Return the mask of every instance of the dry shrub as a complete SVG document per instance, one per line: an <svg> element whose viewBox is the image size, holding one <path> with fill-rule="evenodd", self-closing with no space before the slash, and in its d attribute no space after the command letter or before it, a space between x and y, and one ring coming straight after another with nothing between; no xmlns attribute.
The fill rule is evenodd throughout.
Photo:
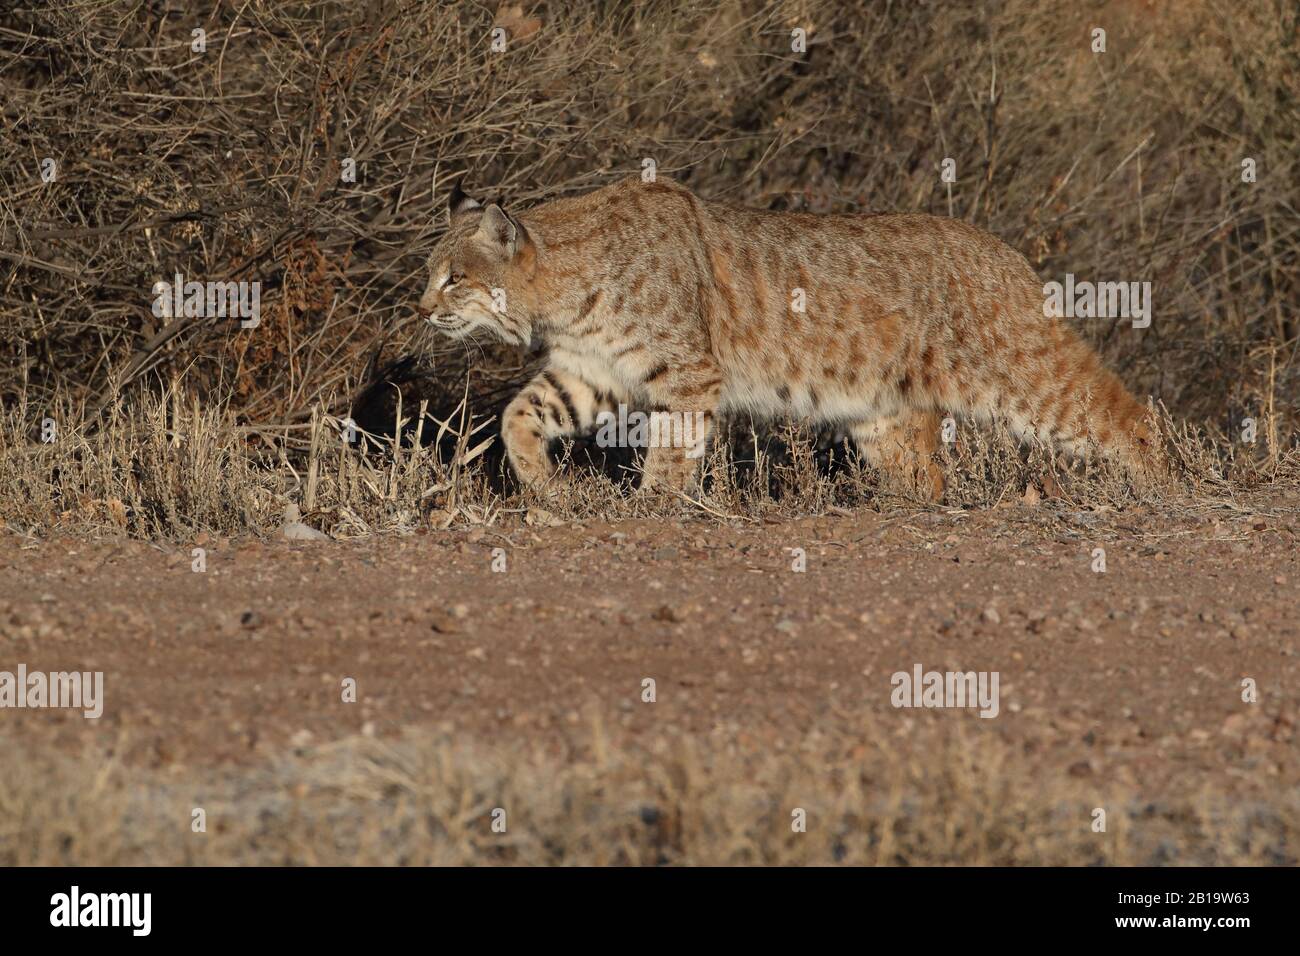
<svg viewBox="0 0 1300 956"><path fill-rule="evenodd" d="M141 379L159 392L174 380L247 427L304 423L317 405L342 418L376 350L400 355L421 339L411 305L423 282L422 255L443 224L436 212L451 178L523 205L606 183L639 170L645 157L705 195L774 208L931 211L977 221L1025 252L1043 276L1154 282L1155 323L1144 331L1093 321L1084 330L1140 393L1153 393L1176 415L1235 432L1242 416L1259 418L1272 451L1291 446L1300 381L1295 359L1298 229L1294 206L1300 78L1296 7L1285 0L1116 0L1086 7L1032 0L979 4L854 2L531 4L521 11L419 0L390 4L264 2L197 10L183 3L118 1L88 6L30 5L0 13L0 120L0 398L41 417L63 406L75 422ZM162 321L150 313L152 283L178 272L193 278L261 281L264 317L256 330L209 318ZM440 345L429 351L425 396L440 413L455 407L467 365L477 367L476 382L504 387L526 376L523 358L505 349ZM511 35L506 53L489 50L494 21ZM943 158L954 159L959 180L949 189L937 176ZM790 52L790 30L808 30L808 54ZM1090 52L1092 27L1107 29L1107 53ZM1259 182L1240 182L1245 157L1257 160ZM59 176L43 184L39 164L55 159ZM206 30L207 52L192 51L192 30ZM357 161L357 183L339 178L347 158Z"/></svg>

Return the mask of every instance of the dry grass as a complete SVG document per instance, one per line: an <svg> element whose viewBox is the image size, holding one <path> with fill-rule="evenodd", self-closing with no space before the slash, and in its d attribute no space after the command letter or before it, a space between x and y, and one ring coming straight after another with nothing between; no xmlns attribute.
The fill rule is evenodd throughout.
<svg viewBox="0 0 1300 956"><path fill-rule="evenodd" d="M868 719L861 724L861 738L812 734L784 752L752 744L687 739L651 752L608 747L598 724L566 760L522 750L473 746L418 734L390 744L356 737L249 769L154 773L125 768L99 753L80 759L32 753L11 742L0 745L0 762L28 770L0 777L0 865L425 865L492 864L540 865L810 865L1294 865L1300 805L1296 795L1229 796L1192 773L1174 800L1152 800L1131 784L1086 782L1035 766L993 732L950 726L959 716L913 727L907 746ZM1092 810L1107 809L1106 833L1092 832ZM207 833L191 832L192 810L206 812ZM807 832L792 831L792 811L806 810ZM492 831L492 813L505 809L506 833Z"/></svg>
<svg viewBox="0 0 1300 956"><path fill-rule="evenodd" d="M841 508L917 506L918 502L887 486L834 435L814 436L789 426L782 432L761 432L750 423L733 422L704 460L705 491L697 498L642 499L614 479L635 476L636 458L600 470L593 466L589 444L557 448L568 477L544 496L519 490L504 473L493 419L470 416L466 400L444 419L423 408L400 410L408 441L358 431L354 443L344 441L348 424L319 410L300 429L275 433L240 425L229 411L205 408L176 389L157 397L142 390L130 403L114 403L93 428L80 423L48 444L33 438L19 408L0 415L0 525L18 534L121 533L144 538L184 538L200 532L269 534L278 529L289 505L296 505L310 524L337 537L517 520L517 516L618 519L688 514L707 520L756 520L765 516L821 514ZM1291 486L1300 478L1300 449L1273 455L1174 421L1166 414L1158 418L1177 478L1166 486L1139 492L1105 463L1067 462L1039 446L1022 447L1004 430L962 425L942 454L949 485L944 507L988 507L1026 495L1061 498L1075 507L1121 507L1140 498L1172 509L1270 484Z"/></svg>

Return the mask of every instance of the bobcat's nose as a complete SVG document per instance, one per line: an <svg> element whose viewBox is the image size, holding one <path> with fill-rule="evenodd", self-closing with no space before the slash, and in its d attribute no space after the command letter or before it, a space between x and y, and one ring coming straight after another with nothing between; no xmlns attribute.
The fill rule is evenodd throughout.
<svg viewBox="0 0 1300 956"><path fill-rule="evenodd" d="M436 296L427 293L422 296L417 305L418 314L423 318L428 318L434 313L437 303Z"/></svg>

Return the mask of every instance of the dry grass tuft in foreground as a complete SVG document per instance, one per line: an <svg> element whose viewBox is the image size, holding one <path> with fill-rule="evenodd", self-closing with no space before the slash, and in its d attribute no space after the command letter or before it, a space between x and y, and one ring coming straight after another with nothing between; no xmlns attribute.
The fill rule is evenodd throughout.
<svg viewBox="0 0 1300 956"><path fill-rule="evenodd" d="M426 408L399 408L401 440L356 431L351 443L349 422L318 411L299 429L276 432L238 424L233 415L168 390L159 398L141 389L130 403L116 403L94 422L56 419L52 442L40 441L41 422L23 419L21 407L0 414L0 519L9 530L26 535L122 533L141 538L182 538L199 532L271 534L279 529L290 506L297 506L307 523L336 537L518 520L693 516L708 520L757 520L766 516L819 514L867 505L878 508L926 506L879 484L875 471L860 464L838 435L809 435L790 425L783 432L732 421L706 458L703 496L641 500L616 478L634 476L635 459L594 467L604 452L590 444L559 449L569 481L547 497L521 491L504 475L493 417L471 415L466 398L455 412L441 419ZM975 507L1058 498L1075 507L1120 507L1139 498L1177 508L1204 497L1227 497L1262 484L1290 484L1300 478L1300 448L1261 449L1179 423L1164 413L1158 420L1177 480L1139 494L1106 464L1068 463L1040 447L1022 447L1004 430L961 425L943 455L949 488L942 506Z"/></svg>
<svg viewBox="0 0 1300 956"><path fill-rule="evenodd" d="M1295 793L1243 799L1191 778L1172 800L1139 798L1136 786L1116 782L1082 788L1064 772L1044 772L995 734L956 717L917 725L906 749L868 720L852 740L813 733L787 750L687 738L651 753L610 748L596 725L583 747L564 761L531 752L468 746L419 734L388 744L358 736L249 770L161 774L125 768L99 753L73 760L52 752L33 754L12 741L0 742L0 764L27 768L0 778L6 825L0 832L0 865L449 865L458 864L805 865L1293 865L1300 831L1300 800ZM1107 808L1107 832L1092 831L1093 809ZM195 807L206 811L206 833L191 832ZM505 810L506 833L492 831L493 811ZM806 833L791 828L797 809L806 811Z"/></svg>

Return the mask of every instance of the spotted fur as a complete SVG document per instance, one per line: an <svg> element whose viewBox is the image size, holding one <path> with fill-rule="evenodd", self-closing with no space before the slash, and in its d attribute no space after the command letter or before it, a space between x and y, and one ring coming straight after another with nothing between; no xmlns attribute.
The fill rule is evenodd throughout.
<svg viewBox="0 0 1300 956"><path fill-rule="evenodd" d="M935 459L943 414L1004 420L1017 434L1042 438L1071 453L1101 453L1145 474L1154 454L1144 408L1066 325L1044 315L1042 285L1025 258L988 232L958 220L922 215L824 215L760 211L700 199L678 183L631 180L541 205L518 216L456 196L448 228L430 258L431 278L419 306L430 322L454 338L485 330L520 346L539 339L549 348L549 366L507 406L502 428L508 459L522 481L541 486L555 477L549 440L591 428L599 412L623 403L706 416L735 410L846 426L869 461L933 499L943 495L943 475ZM676 448L651 448L646 456L644 484L688 489L699 462Z"/></svg>

